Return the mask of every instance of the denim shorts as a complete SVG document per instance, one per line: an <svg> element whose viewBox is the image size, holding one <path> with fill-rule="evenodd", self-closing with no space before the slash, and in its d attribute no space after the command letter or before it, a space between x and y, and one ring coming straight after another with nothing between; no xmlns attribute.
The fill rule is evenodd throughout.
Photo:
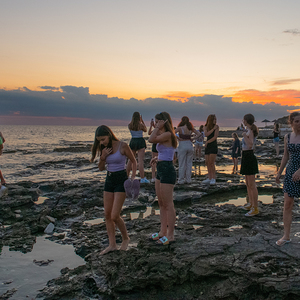
<svg viewBox="0 0 300 300"><path fill-rule="evenodd" d="M279 142L279 137L277 137L273 139L273 141L274 143Z"/></svg>
<svg viewBox="0 0 300 300"><path fill-rule="evenodd" d="M126 170L120 170L122 171L113 172L109 172L108 170L107 174L104 187L104 191L113 193L118 192L123 192L125 193L124 183L128 178Z"/></svg>
<svg viewBox="0 0 300 300"><path fill-rule="evenodd" d="M157 172L156 179L160 180L161 183L170 184L171 184L175 185L176 181L176 172L172 161L158 161L157 164Z"/></svg>

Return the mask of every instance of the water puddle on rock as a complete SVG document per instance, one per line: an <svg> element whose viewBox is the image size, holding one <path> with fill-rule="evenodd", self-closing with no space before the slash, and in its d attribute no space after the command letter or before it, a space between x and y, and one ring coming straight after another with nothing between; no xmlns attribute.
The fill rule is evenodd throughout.
<svg viewBox="0 0 300 300"><path fill-rule="evenodd" d="M34 203L37 204L43 204L45 200L50 199L48 197L44 197L41 196L37 198L39 199Z"/></svg>
<svg viewBox="0 0 300 300"><path fill-rule="evenodd" d="M216 204L214 205L219 206L227 204L232 204L236 206L242 206L246 204L247 202L246 197L236 197L238 198L231 199L216 203ZM259 195L258 197L258 201L260 201L265 204L269 204L273 203L273 195Z"/></svg>
<svg viewBox="0 0 300 300"><path fill-rule="evenodd" d="M149 216L154 215L160 215L160 210L150 206L149 205L146 209L146 211L143 210L145 209L138 211L129 211L122 215L122 217L127 218L131 220L138 219L144 219Z"/></svg>
<svg viewBox="0 0 300 300"><path fill-rule="evenodd" d="M196 230L204 227L201 225L193 225L193 228Z"/></svg>
<svg viewBox="0 0 300 300"><path fill-rule="evenodd" d="M65 267L72 269L85 264L85 261L79 256L75 254L73 246L69 245L61 245L46 239L44 235L36 238L36 243L31 252L25 254L17 251L9 251L9 246L4 246L1 251L0 260L1 269L0 276L0 296L9 290L15 289L17 290L9 299L13 300L34 299L41 289L43 289L48 281L61 275L60 270Z"/></svg>
<svg viewBox="0 0 300 300"><path fill-rule="evenodd" d="M234 225L226 229L227 230L232 232L233 231L237 229L241 229L244 227L240 225Z"/></svg>
<svg viewBox="0 0 300 300"><path fill-rule="evenodd" d="M84 224L87 225L97 225L105 222L105 219L103 218L98 218L96 219L88 220L84 221Z"/></svg>

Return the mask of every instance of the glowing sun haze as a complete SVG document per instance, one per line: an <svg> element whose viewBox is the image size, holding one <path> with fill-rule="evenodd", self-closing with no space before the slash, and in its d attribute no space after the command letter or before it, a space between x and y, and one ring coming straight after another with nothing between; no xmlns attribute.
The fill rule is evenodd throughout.
<svg viewBox="0 0 300 300"><path fill-rule="evenodd" d="M7 92L22 91L29 97L34 96L23 88L42 93L59 92L65 86L89 88L89 95L105 95L109 98L117 97L124 99L136 98L141 100L161 98L189 103L190 98L211 95L231 98L233 103L250 102L257 104L275 103L296 110L300 102L300 40L299 21L300 1L234 0L164 0L140 1L142 0L86 1L67 0L37 1L0 1L1 46L0 53L0 88L3 92L0 96L0 106L7 105ZM19 112L19 116L30 116L30 109L25 113L21 108L16 107L14 111L7 111L6 116ZM74 118L66 112L65 118ZM40 110L40 117L47 116ZM287 112L289 108L285 107L283 112ZM57 118L57 114L49 117Z"/></svg>

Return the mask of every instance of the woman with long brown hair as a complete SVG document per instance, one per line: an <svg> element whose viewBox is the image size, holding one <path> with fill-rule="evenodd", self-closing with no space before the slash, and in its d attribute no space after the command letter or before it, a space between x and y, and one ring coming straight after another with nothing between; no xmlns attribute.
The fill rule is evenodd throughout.
<svg viewBox="0 0 300 300"><path fill-rule="evenodd" d="M109 241L109 246L100 253L102 255L112 251L117 250L117 247L115 235L115 225L118 227L122 235L122 242L120 250L126 250L130 241L125 224L121 216L122 207L125 200L125 194L124 183L128 178L125 165L127 157L132 162L132 171L131 180L135 179L136 169L136 161L130 148L126 143L118 140L109 127L103 125L96 128L94 143L92 149L92 157L90 161L93 162L96 156L100 156L98 167L100 171L107 169L107 174L104 187L103 198L106 225Z"/></svg>
<svg viewBox="0 0 300 300"><path fill-rule="evenodd" d="M144 122L142 117L139 112L134 112L132 118L132 119L128 126L129 129L132 137L129 146L130 147L132 151L135 157L137 152L138 156L138 165L139 173L141 178L140 182L143 183L150 183L150 181L145 177L144 170L144 161L146 145L145 139L143 137L143 132L147 132L147 128ZM127 173L129 177L129 175L131 168L131 162L129 161L127 165Z"/></svg>
<svg viewBox="0 0 300 300"><path fill-rule="evenodd" d="M197 138L200 134L194 127L187 116L183 116L181 120L176 129L175 128L175 133L178 133L178 137L179 145L177 150L179 167L178 172L178 184L191 183L192 164L193 160L194 148L193 150L192 136L193 132Z"/></svg>
<svg viewBox="0 0 300 300"><path fill-rule="evenodd" d="M219 126L216 124L217 120L215 115L213 114L212 114L208 116L206 123L204 127L204 133L207 138L206 142L205 143L205 160L208 171L208 177L207 179L203 181L203 183L208 184L215 185L216 183L216 175L215 164L217 153L218 153L217 138L219 134Z"/></svg>
<svg viewBox="0 0 300 300"><path fill-rule="evenodd" d="M258 163L255 155L254 154L254 150L256 138L258 135L258 127L254 124L255 120L254 116L251 114L246 114L243 119L243 122L246 128L246 132L243 132L242 147L242 154L240 174L245 175L246 187L247 185L247 191L249 202L243 207L250 211L244 215L247 216L253 216L259 214L258 205L258 193L255 180L255 176L258 172Z"/></svg>
<svg viewBox="0 0 300 300"><path fill-rule="evenodd" d="M173 200L173 192L176 179L176 174L173 162L174 153L177 146L177 142L170 115L166 112L161 112L155 116L155 128L149 138L149 142L157 144L156 148L158 152L158 156L151 159L151 164L157 164L157 172L155 184L155 188L158 199L158 203L160 208L160 218L161 224L159 232L151 235L150 239L155 240L158 245L166 245L175 241L174 235L176 216Z"/></svg>
<svg viewBox="0 0 300 300"><path fill-rule="evenodd" d="M284 208L283 212L284 234L276 243L278 246L282 246L287 243L291 242L290 235L292 219L292 211L294 204L294 197L300 198L300 112L292 112L289 117L289 122L292 128L292 132L285 135L284 140L284 152L279 171L276 178L276 182L280 184L280 177L286 165L287 165L286 172L284 180L284 186L283 190L284 194Z"/></svg>

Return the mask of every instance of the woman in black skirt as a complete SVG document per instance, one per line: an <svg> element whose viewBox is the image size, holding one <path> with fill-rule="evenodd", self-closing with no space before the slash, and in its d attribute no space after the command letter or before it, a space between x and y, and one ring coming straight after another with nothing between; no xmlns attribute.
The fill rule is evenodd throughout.
<svg viewBox="0 0 300 300"><path fill-rule="evenodd" d="M253 216L259 214L258 205L258 193L255 180L255 176L258 172L258 165L256 157L253 150L255 144L255 140L258 134L258 129L254 122L255 120L253 114L245 114L243 121L247 129L243 134L242 145L242 152L241 169L240 173L245 176L245 178L249 200L249 202L244 207L250 211L244 215L247 216Z"/></svg>

